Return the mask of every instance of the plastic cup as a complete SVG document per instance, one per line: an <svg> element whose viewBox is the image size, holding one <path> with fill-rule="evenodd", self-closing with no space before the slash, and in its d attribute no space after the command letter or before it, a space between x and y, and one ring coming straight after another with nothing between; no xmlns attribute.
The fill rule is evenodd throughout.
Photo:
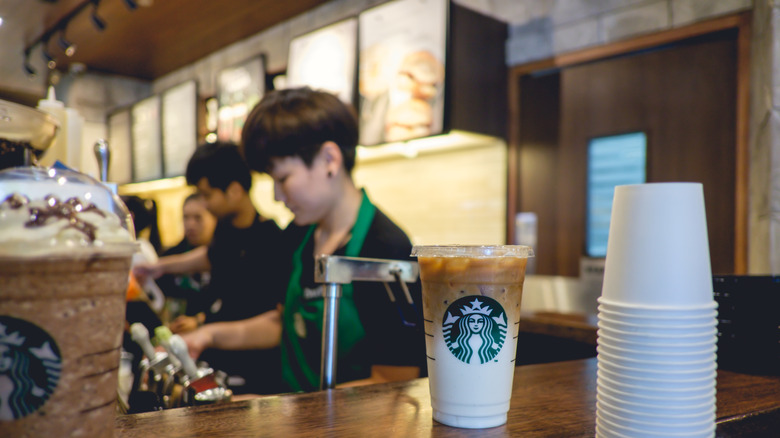
<svg viewBox="0 0 780 438"><path fill-rule="evenodd" d="M713 292L703 191L701 183L650 183L616 186L614 194L602 293L602 298L612 303L665 308L696 309L712 304Z"/></svg>
<svg viewBox="0 0 780 438"><path fill-rule="evenodd" d="M422 288L428 370L433 416L436 421L450 426L466 428L486 428L505 424L510 401L515 362L517 328L527 261L534 253L527 246L415 246L411 254L418 257Z"/></svg>
<svg viewBox="0 0 780 438"><path fill-rule="evenodd" d="M684 433L688 433L707 428L710 424L715 422L716 416L714 405L711 412L706 413L699 416L691 416L690 420L682 419L678 421L672 417L652 416L646 416L617 408L599 400L597 403L597 414L621 426L657 432L676 431Z"/></svg>
<svg viewBox="0 0 780 438"><path fill-rule="evenodd" d="M619 406L634 412L642 412L647 414L664 416L667 415L688 415L699 414L715 407L714 400L714 396L702 402L691 403L687 404L682 403L678 403L673 406L667 405L660 405L626 400L619 397L613 396L606 392L602 391L597 394L597 399L602 399L612 405Z"/></svg>

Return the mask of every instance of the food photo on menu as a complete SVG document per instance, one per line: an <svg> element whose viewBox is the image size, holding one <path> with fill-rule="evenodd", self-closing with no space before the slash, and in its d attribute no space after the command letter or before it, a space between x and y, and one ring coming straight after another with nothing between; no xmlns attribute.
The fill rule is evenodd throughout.
<svg viewBox="0 0 780 438"><path fill-rule="evenodd" d="M404 0L383 5L369 10L360 15L359 91L360 97L360 144L367 145L408 140L440 133L443 128L443 120L447 3L443 1Z"/></svg>

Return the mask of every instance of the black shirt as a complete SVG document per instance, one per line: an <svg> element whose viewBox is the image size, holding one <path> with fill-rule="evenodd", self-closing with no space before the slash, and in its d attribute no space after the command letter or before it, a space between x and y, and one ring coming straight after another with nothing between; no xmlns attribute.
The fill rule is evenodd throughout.
<svg viewBox="0 0 780 438"><path fill-rule="evenodd" d="M211 311L207 312L206 323L243 320L276 308L281 301L284 293L282 287L272 282L274 276L268 274L279 268L280 260L278 256L281 232L273 220L261 221L259 214L249 228L236 228L227 220L218 222L207 255L211 264L211 280L208 290L214 301ZM210 349L204 351L200 358L208 363L211 367L225 372L232 378L228 381L235 394L249 393L266 394L282 392L281 382L280 349L276 348L269 350L252 350L234 351Z"/></svg>
<svg viewBox="0 0 780 438"><path fill-rule="evenodd" d="M379 364L399 366L417 366L424 376L427 370L422 315L421 290L419 281L408 285L414 302L414 306L409 306L399 284L390 285L396 297L395 304L391 301L382 282L353 282L353 297L360 321L366 336L345 356L339 358L336 375L339 383L368 377L371 365ZM377 209L358 257L400 260L411 260L411 243L406 234L383 213ZM300 340L307 361L312 369L319 370L321 355L321 327L314 327L312 321L306 321L306 333L318 333ZM303 249L302 260L301 286L307 289L316 289L322 285L314 282L314 239L310 238ZM284 233L288 245L294 249L300 245L307 227L289 225ZM333 255L344 255L345 247L341 247Z"/></svg>

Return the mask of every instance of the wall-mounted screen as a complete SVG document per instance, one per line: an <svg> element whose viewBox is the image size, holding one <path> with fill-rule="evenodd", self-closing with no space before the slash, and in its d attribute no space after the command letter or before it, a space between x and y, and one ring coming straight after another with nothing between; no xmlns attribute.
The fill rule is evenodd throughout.
<svg viewBox="0 0 780 438"><path fill-rule="evenodd" d="M286 86L290 88L305 86L335 94L346 103L353 104L353 97L356 71L357 37L357 18L350 18L294 38L291 42L289 50L286 78Z"/></svg>
<svg viewBox="0 0 780 438"><path fill-rule="evenodd" d="M132 182L132 157L131 110L127 108L115 112L109 115L108 120L109 144L111 154L110 156L108 176L110 182L120 184L124 184Z"/></svg>
<svg viewBox="0 0 780 438"><path fill-rule="evenodd" d="M448 0L395 0L367 10L359 15L359 68L358 77L360 125L360 144L367 145L407 140L441 133L443 129L444 109L445 58L447 42Z"/></svg>
<svg viewBox="0 0 780 438"><path fill-rule="evenodd" d="M161 141L160 102L159 96L152 96L136 103L131 109L132 117L132 136L133 178L134 182L153 180L161 178L163 173L162 164Z"/></svg>
<svg viewBox="0 0 780 438"><path fill-rule="evenodd" d="M588 147L587 180L586 255L590 257L602 257L606 256L614 188L619 185L646 183L646 160L647 136L643 131L625 134L597 137L590 140Z"/></svg>
<svg viewBox="0 0 780 438"><path fill-rule="evenodd" d="M249 112L263 97L265 90L265 66L263 57L256 57L234 67L221 70L218 75L218 99L219 103L217 135L220 141L240 142L242 128Z"/></svg>
<svg viewBox="0 0 780 438"><path fill-rule="evenodd" d="M187 164L197 145L197 86L195 81L188 81L169 89L162 93L162 145L165 177L181 176L185 174Z"/></svg>

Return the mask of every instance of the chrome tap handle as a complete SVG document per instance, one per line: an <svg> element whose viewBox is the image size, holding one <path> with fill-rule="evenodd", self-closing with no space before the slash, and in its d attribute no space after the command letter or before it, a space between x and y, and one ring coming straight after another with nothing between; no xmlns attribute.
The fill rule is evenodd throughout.
<svg viewBox="0 0 780 438"><path fill-rule="evenodd" d="M99 169L100 173L100 182L108 182L108 172L110 161L110 151L108 142L104 139L98 139L93 148L98 164Z"/></svg>

